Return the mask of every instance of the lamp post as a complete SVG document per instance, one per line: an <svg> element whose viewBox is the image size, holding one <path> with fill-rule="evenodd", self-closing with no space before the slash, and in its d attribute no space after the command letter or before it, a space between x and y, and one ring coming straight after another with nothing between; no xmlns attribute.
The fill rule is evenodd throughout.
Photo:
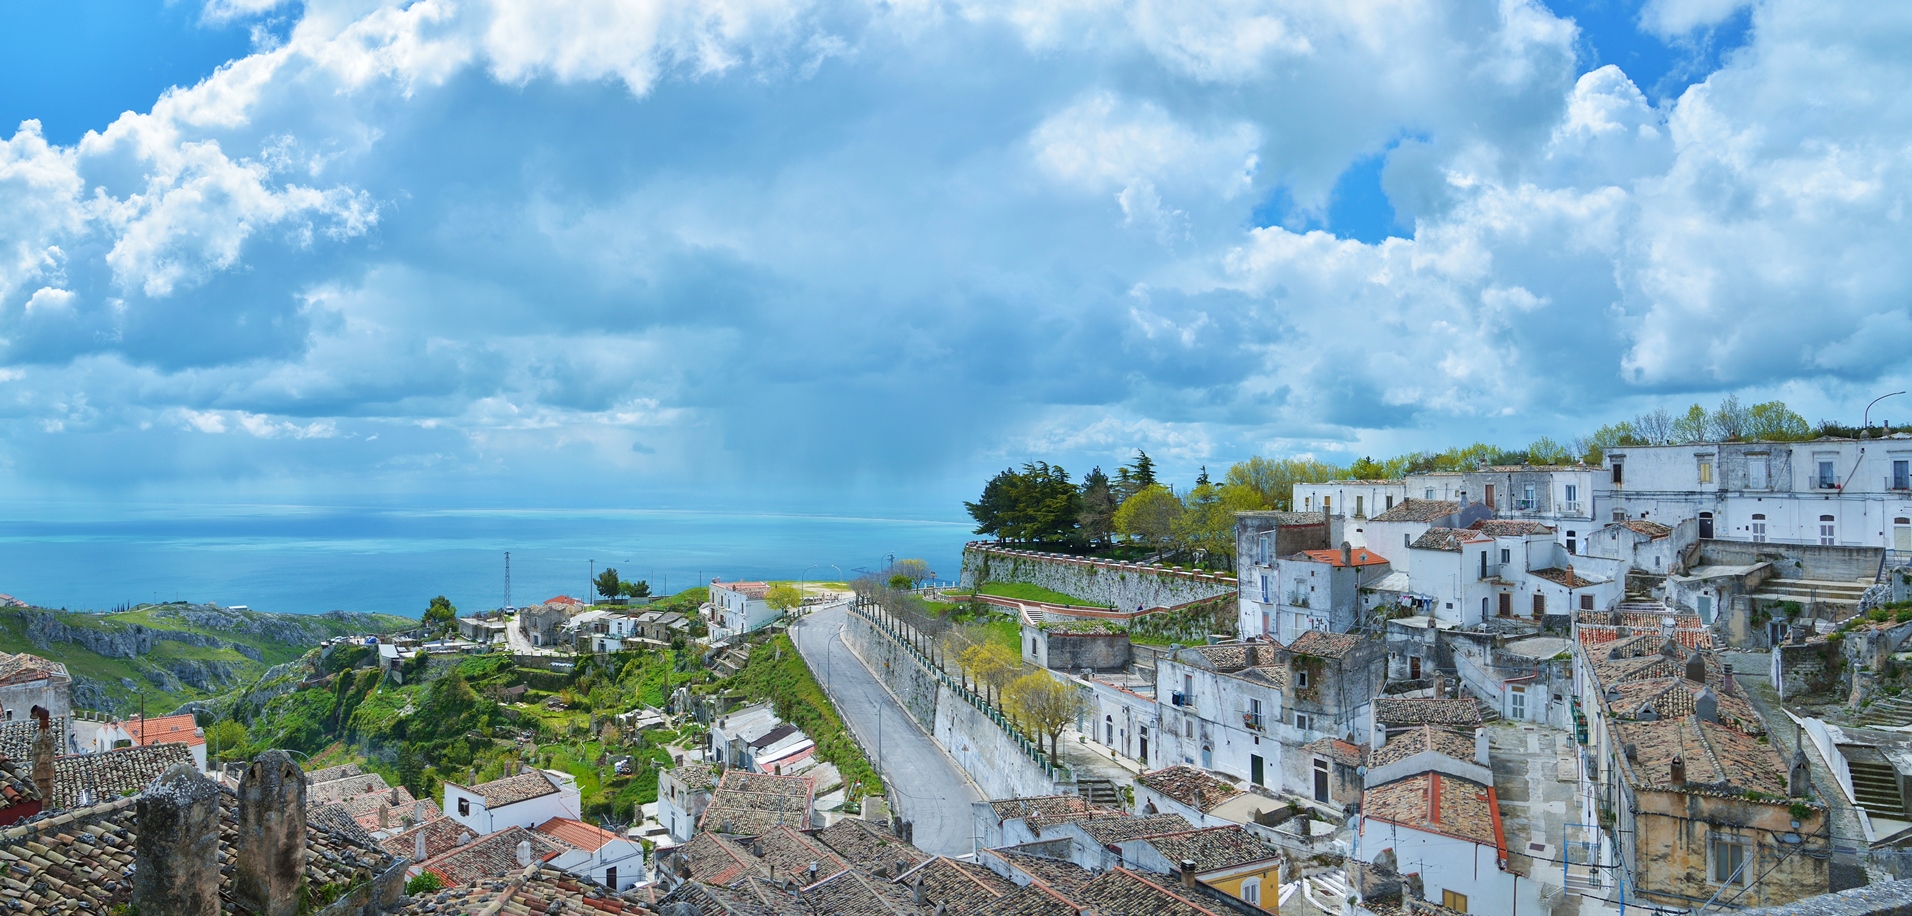
<svg viewBox="0 0 1912 916"><path fill-rule="evenodd" d="M1869 431L1869 412L1872 406L1884 399L1889 397L1906 394L1906 391L1902 391L1889 393L1878 397L1869 402L1865 410L1862 421L1862 428Z"/></svg>

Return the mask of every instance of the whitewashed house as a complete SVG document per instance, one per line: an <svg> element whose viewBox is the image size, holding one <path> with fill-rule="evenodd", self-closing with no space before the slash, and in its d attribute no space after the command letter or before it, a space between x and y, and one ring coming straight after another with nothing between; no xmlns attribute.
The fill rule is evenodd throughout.
<svg viewBox="0 0 1912 916"><path fill-rule="evenodd" d="M532 829L553 818L578 819L581 815L580 793L573 776L557 771L531 769L526 772L470 787L445 782L443 788L442 804L445 815L456 820L481 836L514 826Z"/></svg>
<svg viewBox="0 0 1912 916"><path fill-rule="evenodd" d="M755 631L781 618L782 613L771 608L766 600L770 585L765 582L721 582L713 580L710 586L710 601L713 611L713 625L727 636Z"/></svg>
<svg viewBox="0 0 1912 916"><path fill-rule="evenodd" d="M1318 483L1296 483L1292 491L1292 508L1301 512L1325 512L1354 519L1360 519L1384 513L1409 497L1409 483L1405 480L1371 480L1347 479Z"/></svg>
<svg viewBox="0 0 1912 916"><path fill-rule="evenodd" d="M1270 642L1250 641L1182 649L1157 661L1155 694L1160 706L1161 762L1221 771L1254 784L1280 786L1284 740L1297 747L1326 735L1283 721L1288 673L1280 647Z"/></svg>
<svg viewBox="0 0 1912 916"><path fill-rule="evenodd" d="M572 848L547 861L549 865L594 881L608 888L620 891L628 889L644 879L644 851L637 841L573 818L555 817L537 826L538 832L556 838Z"/></svg>
<svg viewBox="0 0 1912 916"><path fill-rule="evenodd" d="M709 806L712 795L718 783L718 768L712 763L700 761L687 761L678 766L660 773L658 793L659 804L658 821L668 832L670 837L678 843L688 842L695 833L697 824Z"/></svg>

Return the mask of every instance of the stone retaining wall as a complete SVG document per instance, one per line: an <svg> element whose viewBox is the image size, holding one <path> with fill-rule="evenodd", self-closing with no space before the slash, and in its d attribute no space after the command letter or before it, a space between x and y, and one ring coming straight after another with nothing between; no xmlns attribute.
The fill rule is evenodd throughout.
<svg viewBox="0 0 1912 916"><path fill-rule="evenodd" d="M970 542L964 550L960 587L971 590L985 582L1024 583L1071 595L1100 606L1112 606L1120 610L1167 608L1236 593L1237 583L1235 577L1195 570L1079 557L998 546L987 542Z"/></svg>

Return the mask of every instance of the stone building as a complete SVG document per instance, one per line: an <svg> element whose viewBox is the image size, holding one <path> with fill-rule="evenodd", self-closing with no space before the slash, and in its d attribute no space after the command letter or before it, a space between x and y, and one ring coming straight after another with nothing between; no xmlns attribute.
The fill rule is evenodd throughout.
<svg viewBox="0 0 1912 916"><path fill-rule="evenodd" d="M6 720L25 720L30 710L37 706L46 710L53 719L63 721L71 715L71 692L72 680L65 665L25 653L12 654L0 653L0 715Z"/></svg>
<svg viewBox="0 0 1912 916"><path fill-rule="evenodd" d="M711 796L718 782L719 769L714 764L701 761L687 761L679 766L660 772L658 787L659 809L658 822L667 829L672 839L679 843L687 842L695 832L699 820L709 805Z"/></svg>

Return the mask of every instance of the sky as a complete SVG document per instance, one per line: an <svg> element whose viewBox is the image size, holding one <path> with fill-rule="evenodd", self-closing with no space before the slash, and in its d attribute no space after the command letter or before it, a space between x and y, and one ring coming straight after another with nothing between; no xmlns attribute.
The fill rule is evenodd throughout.
<svg viewBox="0 0 1912 916"><path fill-rule="evenodd" d="M1811 419L1857 420L1865 402L1912 376L1907 196L1912 158L1912 9L1899 4L1720 0L1246 2L724 0L700 4L601 0L11 1L0 3L0 500L50 500L95 513L130 504L713 507L950 517L995 469L1045 458L1078 473L1146 449L1173 480L1259 454L1340 461L1471 442L1566 438L1653 407L1780 397Z"/></svg>

